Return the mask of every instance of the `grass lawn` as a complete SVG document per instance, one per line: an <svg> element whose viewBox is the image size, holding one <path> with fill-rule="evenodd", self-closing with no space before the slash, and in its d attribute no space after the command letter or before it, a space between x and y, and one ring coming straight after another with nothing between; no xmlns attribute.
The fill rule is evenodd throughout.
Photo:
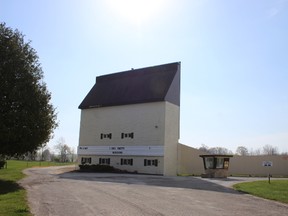
<svg viewBox="0 0 288 216"><path fill-rule="evenodd" d="M244 192L260 197L267 199L273 200L285 203L288 203L288 180L271 180L271 184L269 184L267 179L267 181L259 181L243 183L240 183L233 186L236 190Z"/></svg>
<svg viewBox="0 0 288 216"><path fill-rule="evenodd" d="M17 184L17 181L21 179L26 176L22 172L22 170L28 168L37 166L41 167L48 166L67 165L67 163L41 162L42 163L34 161L32 162L23 161L9 160L7 163L7 169L0 169L0 216L22 216L26 216L31 215L29 209L26 198L26 191ZM68 163L71 164L73 163Z"/></svg>

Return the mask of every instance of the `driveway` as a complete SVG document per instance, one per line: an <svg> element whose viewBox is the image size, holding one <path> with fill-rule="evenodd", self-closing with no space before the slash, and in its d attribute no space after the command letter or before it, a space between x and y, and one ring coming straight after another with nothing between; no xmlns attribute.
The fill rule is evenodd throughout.
<svg viewBox="0 0 288 216"><path fill-rule="evenodd" d="M143 216L159 215L176 216L221 216L242 215L264 216L269 215L278 216L283 216L288 214L288 205L262 199L254 197L250 195L237 192L230 188L232 184L243 181L252 180L241 178L229 178L226 180L219 180L203 179L196 177L172 177L149 175L127 174L95 173L91 173L73 172L74 167L65 167L34 168L23 171L29 176L19 182L27 189L28 195L28 200L33 214L37 216L44 216L48 215L55 216L72 216L77 215L90 216Z"/></svg>

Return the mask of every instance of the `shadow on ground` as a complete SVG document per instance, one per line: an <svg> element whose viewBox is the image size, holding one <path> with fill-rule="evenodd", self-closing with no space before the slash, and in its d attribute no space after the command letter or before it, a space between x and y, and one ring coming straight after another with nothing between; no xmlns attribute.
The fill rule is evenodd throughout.
<svg viewBox="0 0 288 216"><path fill-rule="evenodd" d="M227 187L223 186L220 184L214 183L212 179L204 180L198 177L194 177L190 176L186 177L176 176L178 177L172 177L152 175L131 174L101 173L89 173L73 171L74 172L69 172L58 174L59 178L65 179L87 181L93 181L96 183L104 182L115 183L120 183L130 185L142 185L163 187L167 187L189 189L204 190L209 191L213 191L225 193L240 194L239 192ZM228 177L227 179L217 179L217 181L230 181Z"/></svg>
<svg viewBox="0 0 288 216"><path fill-rule="evenodd" d="M16 183L12 181L0 180L0 195L6 194L8 193L15 192L23 188Z"/></svg>

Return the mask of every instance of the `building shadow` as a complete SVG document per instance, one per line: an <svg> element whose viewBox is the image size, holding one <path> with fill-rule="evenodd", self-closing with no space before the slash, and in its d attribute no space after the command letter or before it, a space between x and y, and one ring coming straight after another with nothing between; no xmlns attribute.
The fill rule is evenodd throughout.
<svg viewBox="0 0 288 216"><path fill-rule="evenodd" d="M114 173L98 173L71 171L73 172L68 172L57 175L61 179L67 179L79 181L90 181L108 183L117 183L131 185L140 185L160 187L166 187L187 189L211 191L219 192L224 193L241 194L241 193L228 187L221 185L220 181L230 181L229 178L225 179L214 179L216 180L210 179L204 180L200 177L186 176L185 177L179 176L172 177L166 176L153 175L133 174L128 174L120 173L122 174Z"/></svg>

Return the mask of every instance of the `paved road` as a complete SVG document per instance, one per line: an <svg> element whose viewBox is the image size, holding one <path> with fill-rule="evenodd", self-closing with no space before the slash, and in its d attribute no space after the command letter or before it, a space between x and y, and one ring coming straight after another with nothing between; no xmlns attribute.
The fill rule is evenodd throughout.
<svg viewBox="0 0 288 216"><path fill-rule="evenodd" d="M20 182L28 190L28 198L32 212L35 216L45 216L49 215L54 216L72 216L77 215L90 216L159 216L163 215L168 216L229 216L233 215L270 216L281 216L288 215L288 205L283 204L254 197L246 194L239 193L228 187L233 184L248 179L230 178L226 181L216 180L204 180L200 178L192 177L169 177L149 175L117 174L110 174L67 172L71 171L71 167L54 167L50 168L33 168L24 171L29 176Z"/></svg>

